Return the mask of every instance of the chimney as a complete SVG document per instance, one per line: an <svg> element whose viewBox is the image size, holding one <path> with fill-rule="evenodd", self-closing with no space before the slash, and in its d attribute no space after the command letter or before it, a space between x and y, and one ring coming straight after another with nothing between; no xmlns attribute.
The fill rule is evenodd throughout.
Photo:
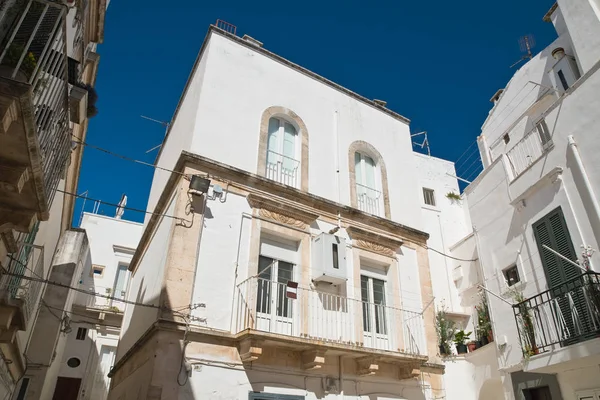
<svg viewBox="0 0 600 400"><path fill-rule="evenodd" d="M386 107L387 103L387 102L382 100L374 99L373 102L379 106L384 107Z"/></svg>
<svg viewBox="0 0 600 400"><path fill-rule="evenodd" d="M255 46L263 48L263 43L257 40L246 34L243 35L242 39Z"/></svg>
<svg viewBox="0 0 600 400"><path fill-rule="evenodd" d="M554 59L558 60L565 56L565 52L564 48L560 47L558 47L552 51L552 55Z"/></svg>

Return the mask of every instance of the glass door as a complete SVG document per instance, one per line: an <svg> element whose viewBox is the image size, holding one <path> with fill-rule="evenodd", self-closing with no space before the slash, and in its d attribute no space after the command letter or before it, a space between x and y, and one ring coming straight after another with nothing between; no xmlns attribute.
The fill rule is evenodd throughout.
<svg viewBox="0 0 600 400"><path fill-rule="evenodd" d="M387 312L385 300L385 282L382 280L365 276L361 276L361 291L364 345L368 347L385 349L389 347Z"/></svg>
<svg viewBox="0 0 600 400"><path fill-rule="evenodd" d="M291 263L263 256L259 256L259 273L257 281L257 329L269 332L292 335L292 300L286 296L287 288L287 282L293 280L293 264Z"/></svg>

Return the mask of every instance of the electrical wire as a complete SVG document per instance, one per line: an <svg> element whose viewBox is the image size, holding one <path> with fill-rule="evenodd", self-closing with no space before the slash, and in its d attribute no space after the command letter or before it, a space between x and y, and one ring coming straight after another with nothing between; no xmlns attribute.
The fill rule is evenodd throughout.
<svg viewBox="0 0 600 400"><path fill-rule="evenodd" d="M177 310L171 309L167 307L152 304L148 304L127 300L114 297L97 293L83 289L74 287L64 284L56 282L46 279L42 279L9 272L1 265L3 275L18 277L22 279L27 280L34 282L44 283L55 286L73 290L82 293L104 298L106 299L115 300L128 304L144 307L157 309L165 311L178 312Z"/></svg>
<svg viewBox="0 0 600 400"><path fill-rule="evenodd" d="M163 170L164 171L174 173L184 177L189 177L189 175L176 171L161 167L155 164L146 162L139 160L120 154L114 152L96 145L90 144L84 141L82 141L73 134L71 135L77 139L72 141L72 142L89 147L94 149L116 157L124 160L132 162L151 167L155 169Z"/></svg>
<svg viewBox="0 0 600 400"><path fill-rule="evenodd" d="M187 221L181 218L182 217L177 217L172 215L157 213L136 208L124 206L120 206L119 204L112 203L97 199L92 198L74 193L58 189L55 190L58 192L78 198L83 198L106 205L123 208L121 209L137 212L154 215L178 220L190 223L193 223L193 221Z"/></svg>

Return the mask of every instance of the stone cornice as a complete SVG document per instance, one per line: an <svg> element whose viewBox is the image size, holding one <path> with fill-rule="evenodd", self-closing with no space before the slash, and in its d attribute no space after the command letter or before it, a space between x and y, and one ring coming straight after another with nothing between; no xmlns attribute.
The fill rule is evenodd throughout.
<svg viewBox="0 0 600 400"><path fill-rule="evenodd" d="M252 208L259 210L259 214L264 217L282 223L304 229L306 228L319 217L319 215L295 207L288 203L285 204L266 197L261 196L254 194L249 194L247 197L247 201Z"/></svg>
<svg viewBox="0 0 600 400"><path fill-rule="evenodd" d="M425 245L429 237L427 233L387 219L368 214L359 210L274 181L223 163L183 150L164 188L140 240L138 247L129 267L130 271L134 272L152 237L157 224L165 210L183 173L186 166L199 170L214 178L228 183L232 186L261 197L260 194L277 194L272 197L274 202L279 202L287 208L293 204L297 213L301 210L304 215L315 214L327 216L335 218L338 214L348 226L360 226L366 229L388 232L392 235L401 239L396 239L400 244L404 241Z"/></svg>
<svg viewBox="0 0 600 400"><path fill-rule="evenodd" d="M403 241L397 238L392 237L371 231L366 230L355 226L349 226L347 231L353 241L354 245L360 248L391 257L395 256L397 251L403 243Z"/></svg>

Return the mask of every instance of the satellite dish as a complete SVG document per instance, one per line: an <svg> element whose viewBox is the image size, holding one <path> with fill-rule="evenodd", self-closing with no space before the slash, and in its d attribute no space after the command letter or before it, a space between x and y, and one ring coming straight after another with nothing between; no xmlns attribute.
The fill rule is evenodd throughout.
<svg viewBox="0 0 600 400"><path fill-rule="evenodd" d="M124 194L123 194L121 199L116 210L115 218L117 219L121 219L121 218L124 213L124 207L126 206L127 202L127 196Z"/></svg>

